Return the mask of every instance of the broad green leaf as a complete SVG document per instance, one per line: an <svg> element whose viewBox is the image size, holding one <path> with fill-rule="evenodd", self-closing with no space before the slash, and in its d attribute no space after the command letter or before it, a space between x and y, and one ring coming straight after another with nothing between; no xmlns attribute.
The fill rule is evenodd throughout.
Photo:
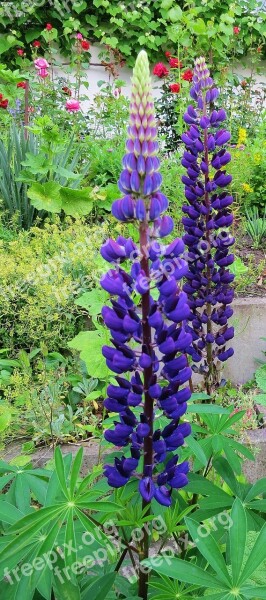
<svg viewBox="0 0 266 600"><path fill-rule="evenodd" d="M74 511L72 507L68 512L65 534L65 544L64 549L65 563L66 567L71 567L72 564L76 562L76 554L77 556L76 547L76 538L74 526Z"/></svg>
<svg viewBox="0 0 266 600"><path fill-rule="evenodd" d="M92 317L96 316L101 314L101 311L104 304L108 297L108 294L103 290L99 289L95 289L85 293L73 302L81 307L86 309Z"/></svg>
<svg viewBox="0 0 266 600"><path fill-rule="evenodd" d="M31 200L32 205L38 210L44 210L48 212L55 213L60 213L62 208L62 201L59 193L60 187L58 183L51 181L42 184L37 182L31 185L31 186L28 190L28 195Z"/></svg>
<svg viewBox="0 0 266 600"><path fill-rule="evenodd" d="M217 486L213 483L204 477L204 476L192 473L189 473L188 477L189 481L188 485L186 487L186 491L202 495L206 495L210 496L214 495L218 496L225 501L228 501L229 498L227 493L222 490Z"/></svg>
<svg viewBox="0 0 266 600"><path fill-rule="evenodd" d="M5 501L1 499L0 504L0 517L1 521L6 522L4 523L12 524L16 523L19 519L23 518L23 514L20 510L10 503Z"/></svg>
<svg viewBox="0 0 266 600"><path fill-rule="evenodd" d="M189 404L187 408L187 412L189 413L208 414L229 414L229 413L228 409L218 405L210 404Z"/></svg>
<svg viewBox="0 0 266 600"><path fill-rule="evenodd" d="M38 550L34 556L34 561L36 558L36 563L38 566L38 558L40 567L40 560L43 560L43 568L39 570L39 569L34 568L34 571L29 581L29 587L33 590L37 587L42 577L45 570L51 570L52 566L52 562L48 563L46 556L50 557L51 553L54 548L57 537L60 530L60 526L64 520L67 514L67 509L64 514L60 515L48 532L44 540L40 545ZM44 580L40 585L45 585L45 577ZM51 583L51 579L49 576L49 584Z"/></svg>
<svg viewBox="0 0 266 600"><path fill-rule="evenodd" d="M1 405L0 408L0 433L4 432L9 426L11 422L12 418L12 413L9 407L4 405Z"/></svg>
<svg viewBox="0 0 266 600"><path fill-rule="evenodd" d="M266 395L265 393L263 394L258 394L255 396L256 402L256 404L263 405L261 406L266 406Z"/></svg>
<svg viewBox="0 0 266 600"><path fill-rule="evenodd" d="M231 561L232 571L233 585L236 585L238 581L242 566L246 542L247 530L247 523L246 514L243 506L239 499L236 499L233 505L231 513L232 525L229 531L230 560Z"/></svg>
<svg viewBox="0 0 266 600"><path fill-rule="evenodd" d="M56 598L59 600L81 600L80 591L78 586L74 584L69 580L64 580L62 583L62 579L58 578L55 578L54 589L56 594Z"/></svg>
<svg viewBox="0 0 266 600"><path fill-rule="evenodd" d="M67 488L66 481L65 467L64 464L62 456L61 449L57 447L54 454L56 471L58 479L60 483L62 491L65 497L69 500L70 498L69 492Z"/></svg>
<svg viewBox="0 0 266 600"><path fill-rule="evenodd" d="M221 438L223 445L223 450L226 457L226 458L234 471L238 476L241 475L242 469L242 461L239 457L230 446L230 440L224 436L218 436Z"/></svg>
<svg viewBox="0 0 266 600"><path fill-rule="evenodd" d="M244 568L238 581L238 586L248 580L259 566L266 558L266 523L265 523L255 543L247 561Z"/></svg>
<svg viewBox="0 0 266 600"><path fill-rule="evenodd" d="M255 374L255 378L259 388L264 392L266 392L266 364L264 364L256 370ZM257 395L256 397L256 402L257 400Z"/></svg>
<svg viewBox="0 0 266 600"><path fill-rule="evenodd" d="M219 547L217 543L209 531L204 538L200 532L198 523L189 517L186 517L185 521L189 531L194 541L200 552L204 557L217 574L220 580L227 586L230 582L230 577L225 564L224 558Z"/></svg>
<svg viewBox="0 0 266 600"><path fill-rule="evenodd" d="M266 586L259 587L255 586L245 586L240 588L241 593L246 597L251 599L252 600L257 600L257 598L265 600L266 596Z"/></svg>
<svg viewBox="0 0 266 600"><path fill-rule="evenodd" d="M161 7L162 9L169 10L172 6L174 2L174 0L162 0Z"/></svg>
<svg viewBox="0 0 266 600"><path fill-rule="evenodd" d="M264 493L265 493L266 487L266 478L263 478L259 480L254 484L252 486L248 492L245 498L245 502L250 502L250 500L251 500Z"/></svg>
<svg viewBox="0 0 266 600"><path fill-rule="evenodd" d="M176 558L162 558L160 561L160 565L153 564L152 559L142 561L142 564L152 569L156 572L180 581L212 589L227 589L229 588L214 575L212 575L203 569L190 562Z"/></svg>
<svg viewBox="0 0 266 600"><path fill-rule="evenodd" d="M93 201L91 197L91 188L85 188L80 190L64 187L63 186L60 190L61 206L62 210L67 214L75 217L88 215L91 211L93 207Z"/></svg>
<svg viewBox="0 0 266 600"><path fill-rule="evenodd" d="M82 464L83 456L83 448L81 447L78 451L75 458L73 462L70 479L70 495L71 499L73 499L75 487L76 486L80 470Z"/></svg>
<svg viewBox="0 0 266 600"><path fill-rule="evenodd" d="M104 501L99 501L95 502L91 501L86 501L85 504L84 508L86 508L89 510L104 512L109 513L113 513L117 511L121 511L124 507L118 504L110 502ZM82 502L82 498L80 498L78 502L78 499L75 504L80 507L81 507Z"/></svg>
<svg viewBox="0 0 266 600"><path fill-rule="evenodd" d="M22 518L9 528L8 533L19 533L25 530L31 529L35 524L39 525L39 523L43 524L43 521L49 523L52 518L61 513L65 505L57 503L59 504L54 505L50 507L44 507L34 512L29 514Z"/></svg>
<svg viewBox="0 0 266 600"><path fill-rule="evenodd" d="M104 600L112 587L115 581L117 573L110 573L101 577L88 588L84 594L82 592L81 599L84 600Z"/></svg>
<svg viewBox="0 0 266 600"><path fill-rule="evenodd" d="M204 400L210 400L211 398L212 397L207 394L202 392L193 392L189 401L189 402L193 401Z"/></svg>
<svg viewBox="0 0 266 600"><path fill-rule="evenodd" d="M111 373L106 364L105 359L102 354L102 346L110 341L108 331L103 328L101 330L87 331L82 331L68 343L69 347L80 351L80 357L86 364L88 374L92 377L100 379L106 379Z"/></svg>
<svg viewBox="0 0 266 600"><path fill-rule="evenodd" d="M240 485L237 480L231 467L227 460L222 457L218 457L213 461L213 465L218 474L222 477L232 491L238 497L241 493L240 489Z"/></svg>
<svg viewBox="0 0 266 600"><path fill-rule="evenodd" d="M266 499L262 500L254 500L247 504L245 499L245 506L253 510L257 510L262 512L266 512Z"/></svg>
<svg viewBox="0 0 266 600"><path fill-rule="evenodd" d="M238 452L244 456L249 460L255 461L255 458L253 454L247 447L240 443L230 438L230 446Z"/></svg>
<svg viewBox="0 0 266 600"><path fill-rule="evenodd" d="M79 508L75 508L75 513L78 518L84 527L86 531L90 532L96 541L100 544L104 546L108 543L109 540L107 536L102 532L100 528L100 524L99 523L99 527L91 520L89 516L85 515Z"/></svg>
<svg viewBox="0 0 266 600"><path fill-rule="evenodd" d="M186 443L192 452L197 458L204 466L207 464L207 458L200 444L195 439L191 434L190 436L186 437Z"/></svg>
<svg viewBox="0 0 266 600"><path fill-rule="evenodd" d="M169 10L168 14L168 18L169 18L171 22L175 23L179 21L182 17L182 9L177 5L175 6Z"/></svg>

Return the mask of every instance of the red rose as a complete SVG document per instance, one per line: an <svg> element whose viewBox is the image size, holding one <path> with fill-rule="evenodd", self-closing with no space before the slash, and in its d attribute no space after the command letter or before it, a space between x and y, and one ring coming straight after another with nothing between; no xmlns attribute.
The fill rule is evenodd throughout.
<svg viewBox="0 0 266 600"><path fill-rule="evenodd" d="M233 31L236 36L237 35L240 33L240 28L236 26L233 28Z"/></svg>
<svg viewBox="0 0 266 600"><path fill-rule="evenodd" d="M240 82L242 83L240 84L243 89L247 86L247 81L244 80Z"/></svg>
<svg viewBox="0 0 266 600"><path fill-rule="evenodd" d="M154 66L153 73L153 74L161 78L168 76L169 72L169 71L166 66L162 63L158 63Z"/></svg>
<svg viewBox="0 0 266 600"><path fill-rule="evenodd" d="M4 109L7 109L8 103L9 102L8 99L3 99L5 100L1 100L0 103L0 107Z"/></svg>
<svg viewBox="0 0 266 600"><path fill-rule="evenodd" d="M182 74L181 78L186 81L191 82L193 78L193 71L189 69L188 69Z"/></svg>
<svg viewBox="0 0 266 600"><path fill-rule="evenodd" d="M35 40L32 45L34 46L32 47L39 48L41 45L40 41L36 40Z"/></svg>
<svg viewBox="0 0 266 600"><path fill-rule="evenodd" d="M24 51L21 49L17 49L17 54L20 56L24 56Z"/></svg>
<svg viewBox="0 0 266 600"><path fill-rule="evenodd" d="M177 58L170 58L169 63L171 68L182 68L182 62Z"/></svg>
<svg viewBox="0 0 266 600"><path fill-rule="evenodd" d="M0 94L0 102L2 100L3 96L3 94Z"/></svg>
<svg viewBox="0 0 266 600"><path fill-rule="evenodd" d="M51 31L53 28L52 24L48 23L46 25L46 30Z"/></svg>
<svg viewBox="0 0 266 600"><path fill-rule="evenodd" d="M173 83L169 84L170 91L173 93L179 93L180 91L180 84L178 83Z"/></svg>
<svg viewBox="0 0 266 600"><path fill-rule="evenodd" d="M257 52L260 53L262 52L262 47L259 46L257 49Z"/></svg>
<svg viewBox="0 0 266 600"><path fill-rule="evenodd" d="M168 60L171 56L171 53L168 51L165 52L165 56Z"/></svg>
<svg viewBox="0 0 266 600"><path fill-rule="evenodd" d="M62 91L66 94L70 96L72 95L72 93L70 89L66 86L64 86L63 88L62 86Z"/></svg>
<svg viewBox="0 0 266 600"><path fill-rule="evenodd" d="M86 51L90 49L90 43L86 40L82 40L81 43L81 48L82 46L83 50L87 50Z"/></svg>
<svg viewBox="0 0 266 600"><path fill-rule="evenodd" d="M25 89L26 87L26 82L24 81L19 82L17 84L17 88L20 88Z"/></svg>

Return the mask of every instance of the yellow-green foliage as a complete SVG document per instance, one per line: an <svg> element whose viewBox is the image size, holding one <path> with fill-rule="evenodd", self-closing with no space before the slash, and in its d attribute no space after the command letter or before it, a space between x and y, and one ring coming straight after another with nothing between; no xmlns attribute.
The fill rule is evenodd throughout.
<svg viewBox="0 0 266 600"><path fill-rule="evenodd" d="M50 350L65 348L67 343L82 327L80 320L82 311L73 302L84 291L92 289L97 284L100 275L106 268L99 252L100 245L107 234L107 225L88 226L83 222L69 220L62 226L59 221L47 224L42 228L34 227L29 232L22 231L15 240L7 242L0 241L0 262L1 266L0 303L1 308L0 347L13 349L39 347L44 344Z"/></svg>

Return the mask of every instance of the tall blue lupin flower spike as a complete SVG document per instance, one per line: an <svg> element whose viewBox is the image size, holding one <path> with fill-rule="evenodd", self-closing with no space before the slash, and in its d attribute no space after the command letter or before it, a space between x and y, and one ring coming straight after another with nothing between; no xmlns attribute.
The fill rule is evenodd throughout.
<svg viewBox="0 0 266 600"><path fill-rule="evenodd" d="M125 457L115 459L115 465L106 465L104 471L110 486L117 488L126 484L133 476L139 478L139 491L143 499L144 508L154 497L161 505L170 506L172 488L182 488L187 482L188 463L178 464L178 455L173 454L184 442L184 438L190 434L190 425L186 422L180 423L180 418L185 414L190 392L187 382L192 375L184 353L191 343L191 334L185 331L185 323L190 314L186 293L179 290L178 283L188 271L186 262L182 257L184 243L178 238L165 247L157 239L168 235L173 229L172 219L164 213L168 206L168 199L159 191L162 179L159 169L157 134L147 55L143 50L139 55L133 72L129 127L122 172L119 181L119 188L123 196L113 203L112 212L119 221L136 223L139 231L139 244L120 236L116 240L108 239L101 249L102 256L114 266L101 278L101 286L110 293L110 305L103 308L102 315L106 326L110 329L112 346L103 346L103 352L107 365L116 375L117 385L108 385L105 407L119 415L114 427L105 431L105 438L116 446L125 448ZM154 429L156 406L169 418L169 424L161 429ZM132 264L127 270L122 268L123 263ZM166 380L164 387L160 387L160 380Z"/></svg>
<svg viewBox="0 0 266 600"><path fill-rule="evenodd" d="M228 269L234 259L231 249L234 239L228 229L234 219L230 208L234 200L226 188L231 183L232 177L226 173L225 167L232 158L225 145L230 140L230 134L226 129L220 128L226 117L224 109L212 110L212 105L219 95L219 91L215 88L204 58L200 57L195 62L192 88L190 94L196 105L190 105L183 118L190 127L188 131L181 136L186 148L183 155L182 163L188 173L181 178L184 184L187 203L182 207L185 215L182 220L186 232L183 239L188 249L189 271L186 276L187 281L182 289L187 293L191 312L190 319L191 325L186 329L192 333L193 342L189 352L194 362L202 364L194 369L204 374L208 393L212 392L213 388L218 382L218 361L225 361L234 354L232 347L226 348L226 343L233 338L234 328L228 326L228 320L233 314L231 303L233 299L233 290L229 287L235 276Z"/></svg>

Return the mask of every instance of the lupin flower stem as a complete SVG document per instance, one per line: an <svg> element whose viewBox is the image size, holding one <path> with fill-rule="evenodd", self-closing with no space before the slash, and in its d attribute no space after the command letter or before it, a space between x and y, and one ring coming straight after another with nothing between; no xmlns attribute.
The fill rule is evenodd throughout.
<svg viewBox="0 0 266 600"><path fill-rule="evenodd" d="M195 371L203 374L207 393L210 395L219 383L219 361L223 362L233 354L233 348L226 349L225 345L234 335L233 327L228 327L227 322L233 312L230 306L233 299L233 291L229 285L235 277L227 268L235 258L228 252L235 239L227 231L233 220L230 209L233 199L224 189L231 183L232 177L222 169L231 159L230 154L224 147L230 137L230 133L224 129L218 129L227 116L224 110L213 110L213 104L220 92L215 88L204 58L195 60L191 97L197 102L196 109L190 104L183 118L190 128L182 137L186 147L182 161L183 166L187 168L187 174L181 178L185 186L185 194L189 204L182 207L186 216L182 219L186 233L183 239L188 248L189 270L186 283L183 288L187 292L191 311L190 319L192 326L187 328L192 334L193 342L189 352L194 362L201 362L200 367L192 366Z"/></svg>
<svg viewBox="0 0 266 600"><path fill-rule="evenodd" d="M118 240L107 239L101 250L102 257L115 266L101 279L101 286L110 293L110 306L105 306L102 311L104 322L110 330L112 346L103 346L103 352L108 366L116 375L117 385L109 385L104 405L108 410L119 414L119 421L115 421L115 429L105 431L105 439L116 446L125 448L125 455L121 458L116 458L114 466L107 464L104 471L110 486L118 488L133 480L142 499L142 507L146 514L150 512L152 500L164 506L171 506L173 490L183 487L187 482L188 462L178 463L178 456L175 452L182 444L191 431L189 423L180 423L180 418L185 414L188 400L191 394L189 386L183 387L190 379L192 372L187 363L186 351L190 346L192 339L185 329L186 321L190 313L186 294L179 289L178 283L188 271L187 263L181 256L184 250L184 243L178 239L165 246L156 239L167 236L173 229L172 218L163 214L168 206L167 198L160 192L161 178L159 167L157 133L147 54L143 50L139 55L133 72L130 122L122 172L118 184L123 196L113 203L112 213L120 222L137 222L139 234L139 245L119 235ZM139 569L139 597L147 600L148 588L148 574ZM140 560L147 558L149 553L149 536L144 526L140 554ZM162 429L154 429L155 409L171 421ZM131 262L131 269L122 269L121 262ZM129 377L121 377L128 371Z"/></svg>

